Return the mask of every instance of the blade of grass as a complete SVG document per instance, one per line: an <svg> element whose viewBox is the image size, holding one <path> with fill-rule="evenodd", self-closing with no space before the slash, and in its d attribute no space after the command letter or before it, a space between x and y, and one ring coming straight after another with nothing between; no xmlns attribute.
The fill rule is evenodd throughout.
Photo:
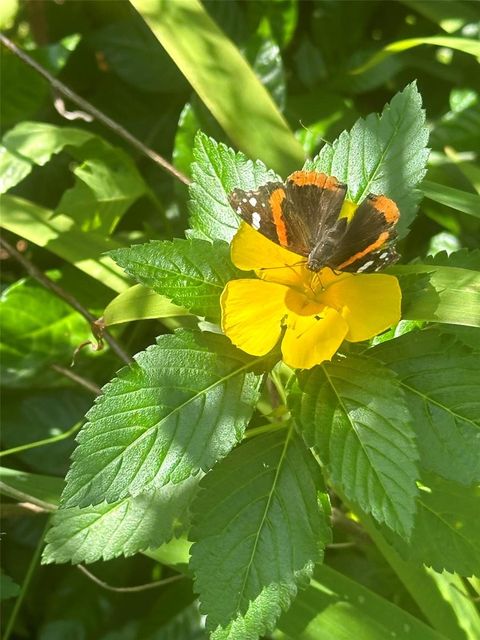
<svg viewBox="0 0 480 640"><path fill-rule="evenodd" d="M444 36L432 36L434 37L411 38L394 42L386 46L375 54L362 66L351 71L351 75L358 75L375 66L391 55L402 52L421 45L428 44L434 45L440 47L448 48L472 55L478 58L480 57L480 41L472 39Z"/></svg>
<svg viewBox="0 0 480 640"><path fill-rule="evenodd" d="M9 195L5 195L1 197L2 209L1 226L7 230L27 240L52 252L116 292L120 293L128 288L129 284L121 269L108 257L101 255L106 252L121 247L119 243L92 232L86 233L75 227L73 220L66 216L60 215L53 216L52 212L29 201L21 198Z"/></svg>
<svg viewBox="0 0 480 640"><path fill-rule="evenodd" d="M303 148L293 135L270 95L236 47L225 35L211 18L198 0L131 0L133 4L204 103L232 141L241 150L253 159L260 159L267 165L283 175L302 165L304 158Z"/></svg>
<svg viewBox="0 0 480 640"><path fill-rule="evenodd" d="M480 195L467 192L426 180L420 185L425 197L438 203L443 204L457 210L471 215L480 219Z"/></svg>

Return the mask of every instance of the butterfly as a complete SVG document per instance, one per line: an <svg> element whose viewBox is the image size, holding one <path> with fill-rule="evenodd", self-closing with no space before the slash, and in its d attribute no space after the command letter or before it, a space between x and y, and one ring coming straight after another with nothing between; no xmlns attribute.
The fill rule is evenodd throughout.
<svg viewBox="0 0 480 640"><path fill-rule="evenodd" d="M400 215L396 203L384 195L369 194L356 208L353 217L340 216L348 187L334 177L315 171L296 171L287 178L285 182L269 182L255 190L249 191L235 188L229 197L230 204L240 217L270 240L289 250L306 258L306 266L315 273L325 267L340 271L357 272L379 271L400 258L393 245L397 237L396 226Z"/></svg>

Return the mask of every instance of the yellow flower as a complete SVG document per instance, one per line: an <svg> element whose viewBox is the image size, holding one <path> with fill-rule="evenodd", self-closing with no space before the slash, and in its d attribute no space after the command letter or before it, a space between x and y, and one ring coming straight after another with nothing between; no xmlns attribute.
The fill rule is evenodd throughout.
<svg viewBox="0 0 480 640"><path fill-rule="evenodd" d="M232 261L239 269L249 271L254 270L259 279L241 279L228 282L221 296L222 329L234 344L247 353L258 356L267 354L281 338L281 350L285 363L295 368L308 368L332 358L344 340L355 342L371 338L400 320L401 292L397 279L391 275L375 273L369 274L335 273L327 267L316 273L308 270L302 257L274 243L243 222L232 242L231 251Z"/></svg>

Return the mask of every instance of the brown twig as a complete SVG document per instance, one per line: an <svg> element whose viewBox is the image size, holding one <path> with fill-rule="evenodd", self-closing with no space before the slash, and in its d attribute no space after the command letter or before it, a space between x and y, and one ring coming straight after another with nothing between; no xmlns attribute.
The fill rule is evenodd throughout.
<svg viewBox="0 0 480 640"><path fill-rule="evenodd" d="M177 179L187 185L190 184L189 178L182 173L156 152L146 146L123 127L99 110L60 81L53 76L42 66L21 49L16 46L12 41L3 34L0 33L0 42L13 53L47 80L54 89L69 99L121 137L143 154L149 158Z"/></svg>
<svg viewBox="0 0 480 640"><path fill-rule="evenodd" d="M28 274L64 301L84 317L90 325L91 329L97 340L104 338L112 349L125 363L129 364L133 361L125 352L115 339L111 335L103 325L99 334L100 327L96 319L79 301L53 281L41 271L29 260L12 246L4 238L0 238L0 246L4 248L9 254L13 258L23 266Z"/></svg>
<svg viewBox="0 0 480 640"><path fill-rule="evenodd" d="M114 587L101 580L89 571L82 565L77 565L77 568L87 576L91 580L101 587L109 591L125 593L134 593L160 587L183 578L186 576L182 575L177 575L158 581L130 587Z"/></svg>
<svg viewBox="0 0 480 640"><path fill-rule="evenodd" d="M52 364L50 367L58 373L70 379L90 391L95 395L101 395L101 388L91 381L84 378L73 372L72 370L56 364Z"/></svg>

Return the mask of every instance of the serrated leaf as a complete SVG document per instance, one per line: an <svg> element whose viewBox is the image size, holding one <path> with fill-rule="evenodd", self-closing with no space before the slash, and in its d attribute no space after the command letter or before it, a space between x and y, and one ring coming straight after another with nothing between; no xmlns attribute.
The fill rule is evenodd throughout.
<svg viewBox="0 0 480 640"><path fill-rule="evenodd" d="M228 195L235 187L247 190L255 189L268 181L274 181L279 178L273 171L267 170L266 166L260 161L253 162L241 153L237 153L223 144L219 143L200 132L196 135L194 153L195 161L192 166L192 175L193 183L190 187L190 208L191 214L190 223L196 235L200 237L213 240L218 239L230 242L239 225L239 217L235 214L228 201Z"/></svg>
<svg viewBox="0 0 480 640"><path fill-rule="evenodd" d="M373 515L375 519L386 524L401 535L408 538L413 525L417 492L415 482L419 475L416 462L418 457L410 415L402 393L393 373L369 358L351 356L299 374L299 389L295 390L291 398L292 410L301 427L308 444L317 448L334 484L338 485L348 498L360 505L363 510Z"/></svg>
<svg viewBox="0 0 480 640"><path fill-rule="evenodd" d="M480 480L480 400L478 392L480 385L480 371L478 354L474 354L448 336L430 329L408 334L378 346L368 352L397 373L400 384L413 417L422 466L450 480L464 484L469 484Z"/></svg>
<svg viewBox="0 0 480 640"><path fill-rule="evenodd" d="M425 114L422 108L422 100L414 82L394 96L390 103L386 105L381 115L373 114L357 121L350 132L344 131L331 145L326 143L317 157L305 164L306 169L326 172L348 185L348 198L354 202L360 202L370 193L386 195L397 203L401 214L398 226L400 236L405 234L415 215L418 203L422 194L416 189L426 173L428 130L425 124Z"/></svg>
<svg viewBox="0 0 480 640"><path fill-rule="evenodd" d="M187 523L189 505L197 489L199 478L191 477L178 484L168 484L148 494L141 494L134 497L130 496L110 504L104 502L98 505L82 508L75 507L61 508L53 515L52 525L46 536L47 545L43 553L42 561L46 564L70 562L75 565L81 562L89 563L101 560L108 560L121 555L129 556L141 551L160 546L182 531Z"/></svg>
<svg viewBox="0 0 480 640"><path fill-rule="evenodd" d="M34 378L41 374L45 383L45 369L54 362L66 365L70 364L74 350L79 344L91 337L90 328L84 318L69 305L42 286L29 280L20 280L3 292L0 298L1 320L0 319L1 342L0 346L2 379L4 385L12 387L20 387L31 383Z"/></svg>
<svg viewBox="0 0 480 640"><path fill-rule="evenodd" d="M281 611L288 607L299 586L308 581L315 563L322 559L324 546L329 538L327 497L318 502L317 492L322 485L320 470L311 454L299 438L290 429L256 438L239 447L200 482L203 488L193 505L194 523L190 536L193 541L191 567L196 577L195 587L200 594L202 609L208 614L207 623L215 640L256 638L272 629Z"/></svg>
<svg viewBox="0 0 480 640"><path fill-rule="evenodd" d="M411 540L408 546L404 541L386 534L403 556L406 556L409 560L423 563L439 572L446 570L466 577L480 574L480 519L478 515L480 500L480 486L466 487L454 481L445 479L433 473L423 473L418 500L418 508Z"/></svg>
<svg viewBox="0 0 480 640"><path fill-rule="evenodd" d="M254 360L231 346L224 336L177 331L174 335L159 336L156 344L137 355L133 366L122 369L106 387L87 416L89 421L77 438L79 444L73 456L74 461L67 478L67 485L63 497L63 506L84 506L120 500L124 497L152 491L170 482L178 483L202 470L206 471L241 439L258 397L260 377L250 371Z"/></svg>
<svg viewBox="0 0 480 640"><path fill-rule="evenodd" d="M116 250L109 255L131 276L139 282L171 300L177 305L186 309L197 315L205 316L212 320L218 320L220 316L220 296L226 283L230 280L243 274L234 267L230 259L230 247L224 242L210 242L196 238L184 240L175 238L172 242L166 241L153 241L149 243Z"/></svg>

